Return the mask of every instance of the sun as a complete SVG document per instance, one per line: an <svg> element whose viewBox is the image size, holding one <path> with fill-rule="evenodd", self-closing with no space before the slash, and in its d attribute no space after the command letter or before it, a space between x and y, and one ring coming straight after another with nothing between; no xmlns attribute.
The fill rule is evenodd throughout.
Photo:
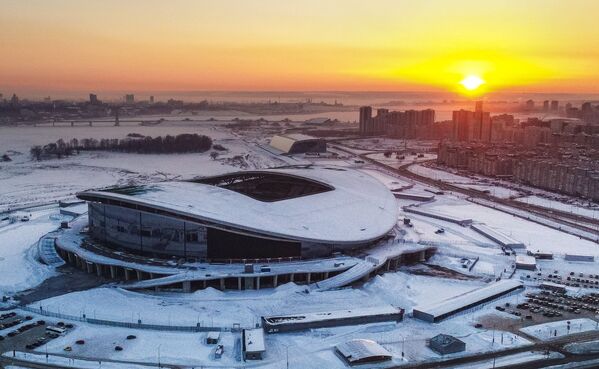
<svg viewBox="0 0 599 369"><path fill-rule="evenodd" d="M469 91L473 91L480 87L481 85L485 83L485 81L479 77L475 75L470 75L466 77L459 83L462 85Z"/></svg>

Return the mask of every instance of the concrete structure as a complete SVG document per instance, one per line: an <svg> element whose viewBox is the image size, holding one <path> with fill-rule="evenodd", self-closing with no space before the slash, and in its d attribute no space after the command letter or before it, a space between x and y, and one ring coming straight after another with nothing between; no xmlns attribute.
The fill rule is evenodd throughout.
<svg viewBox="0 0 599 369"><path fill-rule="evenodd" d="M471 228L480 234L497 243L501 246L512 249L523 249L526 247L523 243L516 240L482 223L472 224Z"/></svg>
<svg viewBox="0 0 599 369"><path fill-rule="evenodd" d="M524 255L517 255L516 258L516 269L532 270L536 270L536 260L534 256Z"/></svg>
<svg viewBox="0 0 599 369"><path fill-rule="evenodd" d="M445 355L465 351L466 347L466 343L453 336L445 334L440 334L432 338L431 338L428 344L428 347L440 355Z"/></svg>
<svg viewBox="0 0 599 369"><path fill-rule="evenodd" d="M434 211L429 209L412 206L406 206L401 208L406 212L412 213L441 220L453 223L458 224L465 227L472 225L472 219L464 218L457 218Z"/></svg>
<svg viewBox="0 0 599 369"><path fill-rule="evenodd" d="M321 153L325 153L327 150L326 140L303 134L281 134L273 136L270 142L270 146L284 154L290 154Z"/></svg>
<svg viewBox="0 0 599 369"><path fill-rule="evenodd" d="M264 332L262 328L256 328L254 329L244 329L242 332L242 338L243 348L242 346L243 356L244 360L261 360L266 350L264 338Z"/></svg>
<svg viewBox="0 0 599 369"><path fill-rule="evenodd" d="M540 284L540 288L543 289L554 291L561 293L566 293L566 286L562 284L559 284L551 282L544 282Z"/></svg>
<svg viewBox="0 0 599 369"><path fill-rule="evenodd" d="M262 325L267 333L272 333L285 332L317 328L349 325L364 324L387 321L393 321L400 322L403 318L404 310L390 306L381 306L361 309L343 310L322 312L299 314L272 316L262 316Z"/></svg>
<svg viewBox="0 0 599 369"><path fill-rule="evenodd" d="M149 185L78 193L79 198L89 201L89 230L95 240L111 248L143 255L171 257L188 257L213 260L240 261L244 259L290 258L310 258L328 256L335 252L368 247L388 234L397 222L398 210L394 196L382 183L365 173L349 169L329 166L321 167L309 165L233 173L190 181L166 182Z"/></svg>
<svg viewBox="0 0 599 369"><path fill-rule="evenodd" d="M424 202L433 201L435 197L434 195L426 195L410 193L397 192L393 192L393 193L396 198L412 200Z"/></svg>
<svg viewBox="0 0 599 369"><path fill-rule="evenodd" d="M512 292L524 288L521 282L513 280L502 280L483 287L448 299L437 303L425 305L419 305L413 309L413 317L422 320L429 322L438 322L458 313L493 300Z"/></svg>
<svg viewBox="0 0 599 369"><path fill-rule="evenodd" d="M338 355L342 358L350 365L355 365L373 363L378 363L391 360L392 356L390 352L374 341L363 339L356 339L340 344L335 347Z"/></svg>
<svg viewBox="0 0 599 369"><path fill-rule="evenodd" d="M594 260L594 256L590 255L570 254L565 254L565 255L564 259L567 261L576 261L589 262L593 262Z"/></svg>

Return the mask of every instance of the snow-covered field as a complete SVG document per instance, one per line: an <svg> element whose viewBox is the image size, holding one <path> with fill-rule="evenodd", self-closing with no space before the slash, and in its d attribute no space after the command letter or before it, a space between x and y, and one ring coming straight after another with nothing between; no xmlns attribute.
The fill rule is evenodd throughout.
<svg viewBox="0 0 599 369"><path fill-rule="evenodd" d="M36 260L37 242L42 236L58 228L65 217L58 215L57 207L51 209L32 211L30 222L18 222L0 227L0 275L0 295L10 294L35 287L48 277L54 274L54 270Z"/></svg>
<svg viewBox="0 0 599 369"><path fill-rule="evenodd" d="M115 127L111 126L77 127L0 127L0 147L9 153L13 161L0 164L0 212L7 209L55 201L73 196L76 192L91 188L142 183L182 177L186 178L219 174L242 168L257 168L283 165L286 162L271 155L256 145L237 139L218 125L186 124L170 123L151 127L134 125ZM184 133L195 133L208 135L229 150L222 152L216 160L210 158L210 152L189 154L158 155L144 154L127 154L111 152L88 152L61 159L44 160L40 162L31 160L29 152L30 146L47 144L62 138L67 141L73 138L123 138L129 133L137 133L150 136L173 135ZM234 161L230 160L235 157L239 158Z"/></svg>
<svg viewBox="0 0 599 369"><path fill-rule="evenodd" d="M552 322L530 326L520 329L520 331L541 340L548 340L553 338L565 336L573 334L591 331L599 331L599 322L588 318L579 318L581 319L565 320Z"/></svg>
<svg viewBox="0 0 599 369"><path fill-rule="evenodd" d="M569 253L599 255L599 245L593 242L581 239L575 236L535 223L492 209L456 198L447 196L440 201L424 206L423 208L437 211L441 213L458 217L471 218L475 221L482 222L525 244L528 250L534 252L538 251L559 254Z"/></svg>
<svg viewBox="0 0 599 369"><path fill-rule="evenodd" d="M334 345L356 338L374 339L394 354L394 364L441 359L425 345L427 340L440 333L452 334L467 343L466 352L452 355L458 356L530 344L528 340L516 334L474 327L481 317L506 317L495 311L493 303L475 310L467 311L437 324L431 324L410 318L410 312L415 305L436 302L468 292L503 274L513 263L513 257L504 255L496 244L469 228L415 214L401 213L395 237L437 247L437 254L424 266L406 267L374 277L362 285L336 290L316 292L292 283L257 291L220 291L210 288L193 293L133 292L109 286L65 294L29 304L34 308L67 315L127 322L168 325L232 327L237 324L243 327L254 327L263 315L311 312L390 305L406 309L404 321L317 329L300 332L268 335L265 360L248 365L277 369L282 368L288 351L291 368L343 368L347 367L334 353ZM158 126L38 127L0 128L0 147L10 151L14 162L0 164L0 210L53 201L74 196L75 192L91 188L218 174L242 168L258 168L313 161L319 163L358 167L391 188L413 186L409 192L430 194L425 186L380 170L371 164L361 165L349 159L279 158L258 146L257 141L228 132L220 123L173 122ZM164 363L210 367L238 367L245 364L239 360L238 333L224 333L225 356L218 361L212 357L214 347L204 344L205 333L188 333L125 329L75 322L76 328L65 336L49 342L48 352L63 355L65 345L74 348L68 355L156 363L159 350ZM65 159L34 162L28 156L29 147L63 138L121 138L132 132L153 136L183 133L207 134L229 150L213 161L208 153L176 155L144 155L100 152L86 153ZM57 208L31 210L30 222L0 223L0 294L11 295L36 286L58 272L35 261L37 239L61 225ZM481 222L525 244L530 251L591 254L599 256L599 246L566 233L470 202L458 195L435 195L435 200L420 208ZM410 170L471 188L486 190L499 197L513 197L521 195L518 191L476 179L415 165ZM541 339L557 329L560 335L564 328L558 323L528 327L526 333ZM574 264L559 259L538 262L543 269L576 268ZM572 320L572 332L595 329L591 319ZM396 139L377 143L373 141L355 142L358 146L367 148L380 143L389 147L400 144ZM462 269L462 258L480 258L472 271ZM502 360L503 365L528 360L523 355L513 355ZM429 271L438 266L445 272L443 276L420 275L422 271ZM102 363L105 368L135 368L134 364ZM587 263L579 270L592 273L597 263ZM398 207L418 203L411 200L397 199ZM81 368L96 368L95 362L77 362ZM412 220L412 228L401 223L404 215ZM66 359L51 355L53 362L64 363ZM87 341L83 346L73 344L79 337ZM448 278L450 273L463 274L462 278ZM516 301L518 297L505 297L501 302ZM124 351L114 352L114 345L122 346ZM138 337L134 340L125 340L130 333ZM470 368L486 367L481 361ZM540 358L537 352L527 357Z"/></svg>
<svg viewBox="0 0 599 369"><path fill-rule="evenodd" d="M590 208L588 207L584 207L574 204L569 204L559 201L537 196L528 196L517 199L520 201L527 204L536 205L548 208L566 212L581 215L593 219L599 219L599 207Z"/></svg>

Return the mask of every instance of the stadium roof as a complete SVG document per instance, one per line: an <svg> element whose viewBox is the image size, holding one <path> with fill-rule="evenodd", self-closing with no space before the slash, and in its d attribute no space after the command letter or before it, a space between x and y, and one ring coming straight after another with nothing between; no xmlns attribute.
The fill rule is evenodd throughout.
<svg viewBox="0 0 599 369"><path fill-rule="evenodd" d="M106 202L121 205L140 206L209 224L215 227L233 228L270 236L305 241L345 244L351 244L371 241L384 236L397 223L398 209L394 196L381 182L365 173L355 170L331 166L296 166L281 168L239 172L229 175L230 181L221 176L210 177L195 181L176 181L112 190L89 191L77 194L80 198L90 201ZM283 177L290 191L286 193L280 188L275 190L270 196L260 184L275 180L267 174ZM262 177L267 182L250 182L250 193L243 189L242 177L253 181ZM301 183L308 183L307 190ZM231 184L237 188L230 189Z"/></svg>

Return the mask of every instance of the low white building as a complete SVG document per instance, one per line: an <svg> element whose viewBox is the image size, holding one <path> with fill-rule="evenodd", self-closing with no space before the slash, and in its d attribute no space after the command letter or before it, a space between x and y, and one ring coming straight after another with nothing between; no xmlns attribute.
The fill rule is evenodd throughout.
<svg viewBox="0 0 599 369"><path fill-rule="evenodd" d="M336 348L337 353L350 365L356 365L370 363L378 363L391 360L392 356L390 352L376 342L371 340L363 339L356 339L337 345Z"/></svg>
<svg viewBox="0 0 599 369"><path fill-rule="evenodd" d="M243 354L244 360L262 360L265 350L264 332L262 328L257 328L253 329L244 329L242 332L243 350Z"/></svg>

